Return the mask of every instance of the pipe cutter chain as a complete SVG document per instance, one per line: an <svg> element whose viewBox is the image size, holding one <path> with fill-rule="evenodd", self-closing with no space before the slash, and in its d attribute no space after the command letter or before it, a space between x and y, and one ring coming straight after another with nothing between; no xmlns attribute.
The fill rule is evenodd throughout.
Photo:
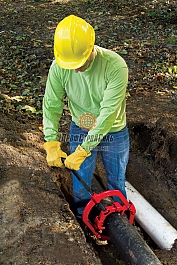
<svg viewBox="0 0 177 265"><path fill-rule="evenodd" d="M107 217L109 215L116 212L122 215L126 214L128 219L131 224L134 222L134 216L136 212L135 206L134 206L132 202L127 200L122 193L118 190L110 190L102 192L100 194L94 193L91 195L91 199L85 207L83 212L82 219L85 224L92 232L98 239L105 240L109 240L109 238L104 232L105 228L105 220ZM102 206L104 201L107 197L113 197L111 196L117 197L122 202L117 202L113 201L111 205L106 206ZM97 206L98 204L98 208L101 204L100 210L95 216L94 218L90 218L91 213L93 210L95 206Z"/></svg>

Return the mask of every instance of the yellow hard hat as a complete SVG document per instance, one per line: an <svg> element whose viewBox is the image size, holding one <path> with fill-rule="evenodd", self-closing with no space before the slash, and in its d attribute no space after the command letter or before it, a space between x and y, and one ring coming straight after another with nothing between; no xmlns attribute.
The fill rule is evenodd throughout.
<svg viewBox="0 0 177 265"><path fill-rule="evenodd" d="M73 15L70 15L62 20L58 25L55 31L54 40L54 54L57 64L61 67L67 69L76 69L81 67L86 62L90 55L94 46L95 38L95 33L93 28L91 25L81 18Z"/></svg>

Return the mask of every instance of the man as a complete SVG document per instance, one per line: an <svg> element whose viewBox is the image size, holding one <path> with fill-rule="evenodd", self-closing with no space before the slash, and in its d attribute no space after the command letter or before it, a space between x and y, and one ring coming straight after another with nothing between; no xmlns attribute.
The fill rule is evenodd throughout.
<svg viewBox="0 0 177 265"><path fill-rule="evenodd" d="M93 27L84 20L74 15L70 15L62 20L57 26L54 37L54 53L55 59L52 64L49 71L43 103L43 113L44 135L45 139L44 148L47 153L47 161L49 166L63 167L64 165L70 169L78 170L79 175L83 178L88 185L91 186L91 180L95 167L98 148L101 153L104 166L106 170L108 189L119 189L126 198L125 183L125 174L129 156L129 136L126 124L126 100L125 98L128 79L128 69L126 64L122 57L112 51L94 45L95 41L95 33ZM63 98L66 93L68 100L68 105L71 113L72 119L70 127L70 156L63 152L61 148L60 136L58 128L64 105ZM89 194L73 174L72 177L74 203L83 202L91 197ZM84 206L78 208L78 216L82 216ZM63 165L61 158L66 158Z"/></svg>

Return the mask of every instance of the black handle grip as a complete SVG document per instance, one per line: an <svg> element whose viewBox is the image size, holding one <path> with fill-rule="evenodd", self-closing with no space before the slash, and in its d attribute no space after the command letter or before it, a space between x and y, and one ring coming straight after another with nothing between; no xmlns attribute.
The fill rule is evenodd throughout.
<svg viewBox="0 0 177 265"><path fill-rule="evenodd" d="M85 188L90 194L91 195L93 195L93 193L89 186L87 184L81 177L77 171L72 169L69 169L76 177L82 184ZM61 159L64 164L65 159L66 158L61 158Z"/></svg>

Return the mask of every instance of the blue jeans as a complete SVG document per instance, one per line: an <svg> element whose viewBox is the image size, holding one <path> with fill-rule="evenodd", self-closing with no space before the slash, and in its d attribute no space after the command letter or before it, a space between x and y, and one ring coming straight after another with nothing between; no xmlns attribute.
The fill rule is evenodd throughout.
<svg viewBox="0 0 177 265"><path fill-rule="evenodd" d="M129 150L130 146L129 139L129 135L127 126L120 131L112 133L108 133L102 140L98 146L91 150L91 156L87 157L81 165L80 169L78 172L82 179L86 182L89 187L91 187L91 182L92 178L96 165L97 150L100 150L104 167L105 167L107 178L107 182L108 190L120 190L124 195L126 197L125 183L126 179L125 175L128 162L129 158ZM88 131L79 127L73 122L71 122L70 129L70 153L73 153L78 145L78 144L82 144L84 137L87 135ZM78 202L87 201L90 199L90 194L83 186L72 172L73 197L74 203L77 204ZM84 207L80 205L77 210L79 215L83 215L82 214Z"/></svg>

